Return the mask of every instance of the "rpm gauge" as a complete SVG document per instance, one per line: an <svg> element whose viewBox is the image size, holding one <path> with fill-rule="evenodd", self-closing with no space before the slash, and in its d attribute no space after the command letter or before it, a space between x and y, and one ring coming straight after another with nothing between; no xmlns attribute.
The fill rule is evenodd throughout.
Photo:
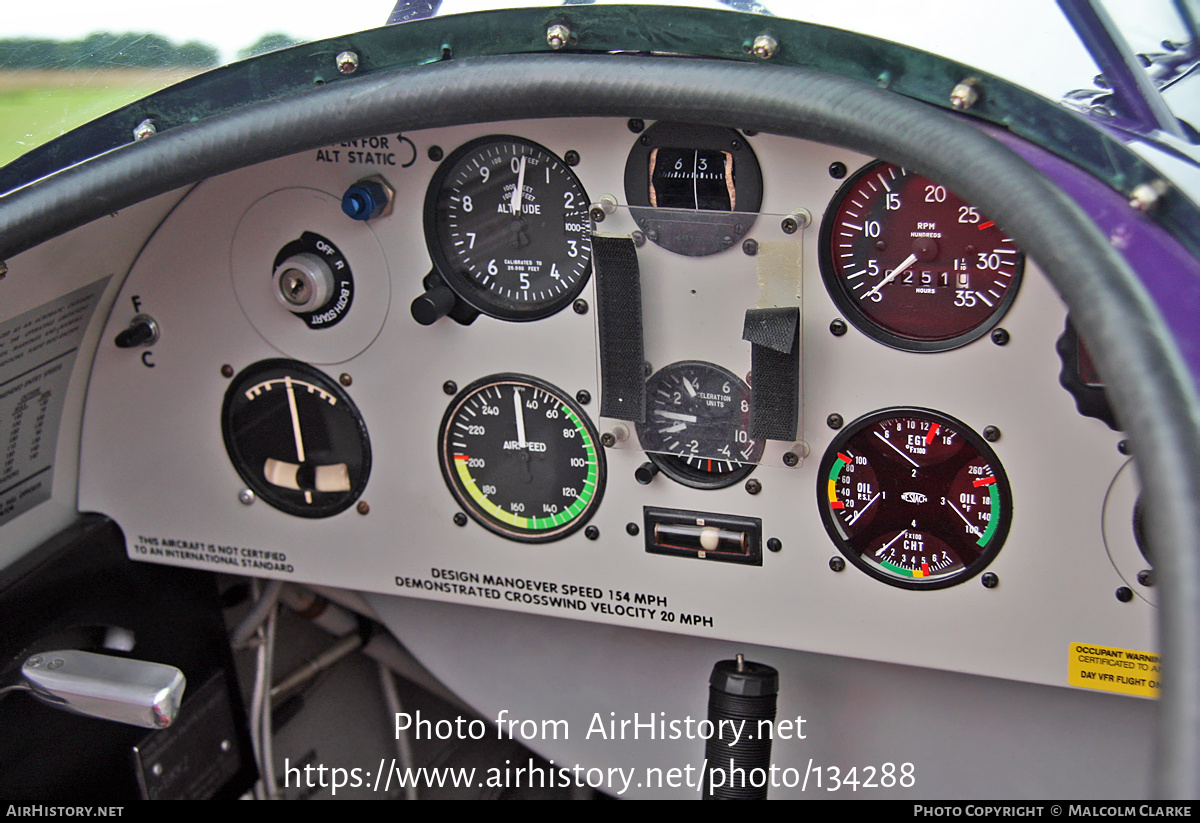
<svg viewBox="0 0 1200 823"><path fill-rule="evenodd" d="M831 444L818 469L820 509L827 532L842 553L863 571L889 584L906 588L936 589L956 584L981 572L999 552L1008 532L1012 514L1011 491L1003 467L984 439L956 419L926 409L889 409L865 416L846 427Z"/></svg>
<svg viewBox="0 0 1200 823"><path fill-rule="evenodd" d="M589 519L602 498L606 469L596 431L580 407L561 390L536 378L517 374L497 374L474 382L457 395L446 412L439 431L439 457L443 476L451 492L469 515L486 528L504 537L525 542L545 542L562 538L578 529Z"/></svg>
<svg viewBox="0 0 1200 823"><path fill-rule="evenodd" d="M588 195L566 163L542 146L522 138L493 135L470 142L452 153L435 172L425 201L425 233L432 261L451 289L475 309L503 320L524 321L550 316L572 302L584 287L591 272L591 225Z"/></svg>
<svg viewBox="0 0 1200 823"><path fill-rule="evenodd" d="M262 500L280 510L293 515L312 518L327 517L345 510L358 498L366 484L371 468L371 451L366 426L357 408L339 384L312 366L294 360L276 359L257 362L235 376L227 390L222 411L222 431L228 455L239 475Z"/></svg>
<svg viewBox="0 0 1200 823"><path fill-rule="evenodd" d="M890 163L877 162L869 165L848 180L832 201L821 226L820 259L823 278L833 300L857 328L880 342L902 350L928 352L954 349L982 336L1000 320L1015 297L1023 273L1024 257L1015 244L994 222L941 185Z"/></svg>

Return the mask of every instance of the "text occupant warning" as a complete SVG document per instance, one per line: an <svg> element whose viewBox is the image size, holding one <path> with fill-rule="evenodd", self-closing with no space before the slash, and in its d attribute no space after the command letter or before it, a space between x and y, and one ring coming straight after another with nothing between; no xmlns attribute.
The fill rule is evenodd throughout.
<svg viewBox="0 0 1200 823"><path fill-rule="evenodd" d="M1158 698L1160 683L1160 662L1158 654L1110 647L1087 643L1071 642L1069 646L1069 685L1144 697Z"/></svg>
<svg viewBox="0 0 1200 823"><path fill-rule="evenodd" d="M50 497L58 432L66 393L77 349L108 278L104 278L0 324L0 511L0 526Z"/></svg>

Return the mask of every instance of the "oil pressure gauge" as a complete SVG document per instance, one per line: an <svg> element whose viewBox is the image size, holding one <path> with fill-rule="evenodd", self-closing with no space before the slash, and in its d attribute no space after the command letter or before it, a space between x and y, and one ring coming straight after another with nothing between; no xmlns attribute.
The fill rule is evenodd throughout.
<svg viewBox="0 0 1200 823"><path fill-rule="evenodd" d="M222 413L222 430L228 455L239 475L263 501L288 514L311 518L329 517L348 508L360 496L370 474L371 452L366 426L357 408L339 384L312 366L294 360L277 359L257 362L234 377L226 393Z"/></svg>
<svg viewBox="0 0 1200 823"><path fill-rule="evenodd" d="M985 440L958 420L928 409L888 409L862 417L842 430L827 450L818 469L818 492L821 515L828 534L845 557L873 577L891 585L915 589L935 589L957 584L981 572L994 558L1006 539L1012 515L1011 491L1002 465Z"/></svg>

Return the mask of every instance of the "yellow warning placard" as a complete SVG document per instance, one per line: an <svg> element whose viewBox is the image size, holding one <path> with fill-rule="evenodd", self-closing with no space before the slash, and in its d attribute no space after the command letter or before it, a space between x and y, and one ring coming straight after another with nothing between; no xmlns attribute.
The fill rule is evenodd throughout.
<svg viewBox="0 0 1200 823"><path fill-rule="evenodd" d="M1159 654L1111 647L1091 643L1071 642L1069 646L1069 685L1144 697L1158 698L1159 693L1159 675L1160 667Z"/></svg>

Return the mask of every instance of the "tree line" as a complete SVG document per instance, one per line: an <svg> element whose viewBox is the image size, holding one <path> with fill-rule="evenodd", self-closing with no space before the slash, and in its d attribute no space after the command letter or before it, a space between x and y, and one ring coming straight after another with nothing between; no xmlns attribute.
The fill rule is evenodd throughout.
<svg viewBox="0 0 1200 823"><path fill-rule="evenodd" d="M190 41L179 44L157 34L97 32L78 40L66 41L30 38L0 39L0 69L27 69L50 70L124 68L185 68L208 69L221 63L218 49L202 42ZM252 45L239 51L237 58L241 59L294 44L298 41L283 34L274 33L265 35Z"/></svg>

